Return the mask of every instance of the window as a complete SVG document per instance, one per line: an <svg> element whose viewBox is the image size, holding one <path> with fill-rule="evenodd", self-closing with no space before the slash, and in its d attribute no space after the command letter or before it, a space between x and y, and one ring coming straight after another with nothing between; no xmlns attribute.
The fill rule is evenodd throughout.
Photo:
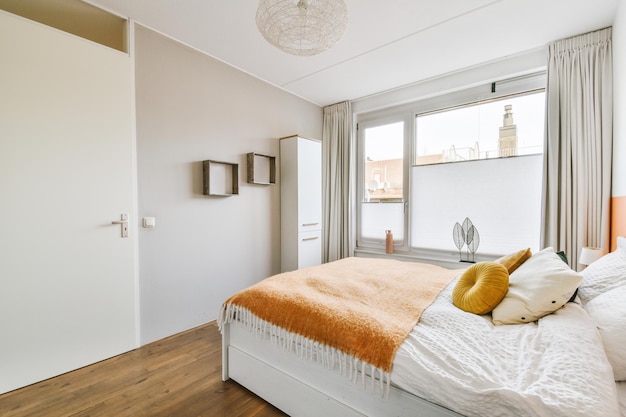
<svg viewBox="0 0 626 417"><path fill-rule="evenodd" d="M467 259L467 247L458 250L453 237L454 224L470 219L480 240L476 254L493 255L505 254L527 247L537 251L539 247L545 104L545 74L541 73L457 92L382 111L358 116L359 181L357 223L357 248L384 248L385 230L392 230L396 250L423 256L428 253L444 254L452 259Z"/></svg>
<svg viewBox="0 0 626 417"><path fill-rule="evenodd" d="M364 147L365 151L365 178L367 182L366 191L366 202L403 202L403 168L404 126L403 122L389 124L365 129Z"/></svg>
<svg viewBox="0 0 626 417"><path fill-rule="evenodd" d="M360 181L363 186L359 210L361 221L359 240L363 242L377 243L384 239L386 230L392 230L395 244L400 246L404 245L405 215L405 171L406 161L404 149L405 145L405 124L403 120L361 126L361 149L363 164Z"/></svg>
<svg viewBox="0 0 626 417"><path fill-rule="evenodd" d="M545 102L545 93L541 91L511 96L495 100L429 113L416 115L416 147L415 165L455 162L542 153L543 147L544 114L542 110Z"/></svg>

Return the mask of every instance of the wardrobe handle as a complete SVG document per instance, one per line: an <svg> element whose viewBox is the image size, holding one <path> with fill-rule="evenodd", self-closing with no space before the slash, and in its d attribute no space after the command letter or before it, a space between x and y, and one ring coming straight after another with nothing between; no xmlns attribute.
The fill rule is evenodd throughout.
<svg viewBox="0 0 626 417"><path fill-rule="evenodd" d="M312 226L318 225L320 223L318 222L314 223L306 223L302 224L303 227Z"/></svg>
<svg viewBox="0 0 626 417"><path fill-rule="evenodd" d="M303 238L302 241L309 241L319 239L319 236L315 236L317 237Z"/></svg>

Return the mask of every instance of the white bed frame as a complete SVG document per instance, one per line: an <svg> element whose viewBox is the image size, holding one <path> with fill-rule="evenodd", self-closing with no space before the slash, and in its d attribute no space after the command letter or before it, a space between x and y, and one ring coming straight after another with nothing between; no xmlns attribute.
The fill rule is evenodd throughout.
<svg viewBox="0 0 626 417"><path fill-rule="evenodd" d="M292 417L317 417L321 416L354 417L463 417L458 414L401 390L391 385L389 398L384 398L379 389L373 394L371 387L364 388L361 383L353 383L345 376L329 370L318 364L300 358L295 354L283 351L280 347L272 345L270 341L258 338L248 329L238 325L224 324L222 331L222 379L225 381L231 378Z"/></svg>

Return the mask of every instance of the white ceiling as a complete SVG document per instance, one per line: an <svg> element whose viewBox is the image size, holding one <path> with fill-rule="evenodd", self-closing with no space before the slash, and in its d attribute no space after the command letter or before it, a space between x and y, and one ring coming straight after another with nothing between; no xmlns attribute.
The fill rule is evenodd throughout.
<svg viewBox="0 0 626 417"><path fill-rule="evenodd" d="M158 31L250 74L321 106L362 97L468 67L543 47L551 41L611 26L619 0L345 0L349 15L349 26L342 40L334 48L312 57L291 56L269 45L256 29L255 18L257 0L86 0L91 3Z"/></svg>

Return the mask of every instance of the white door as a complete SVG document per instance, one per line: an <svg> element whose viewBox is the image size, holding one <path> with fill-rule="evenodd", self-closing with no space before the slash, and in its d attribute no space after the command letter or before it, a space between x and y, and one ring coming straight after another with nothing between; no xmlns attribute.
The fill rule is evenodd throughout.
<svg viewBox="0 0 626 417"><path fill-rule="evenodd" d="M136 347L135 253L131 87L131 69L128 55L5 13L0 11L0 392L5 392L107 358ZM121 238L121 227L110 223L128 212L131 220L129 238Z"/></svg>

